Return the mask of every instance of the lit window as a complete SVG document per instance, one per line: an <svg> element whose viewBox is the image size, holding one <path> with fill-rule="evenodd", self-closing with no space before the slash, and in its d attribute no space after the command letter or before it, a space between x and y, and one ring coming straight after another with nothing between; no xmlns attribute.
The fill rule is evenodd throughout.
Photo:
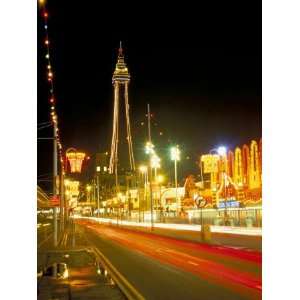
<svg viewBox="0 0 300 300"><path fill-rule="evenodd" d="M104 172L108 171L107 170L107 167L105 165L104 167Z"/></svg>
<svg viewBox="0 0 300 300"><path fill-rule="evenodd" d="M101 169L100 166L97 166L96 169L97 172L100 172Z"/></svg>

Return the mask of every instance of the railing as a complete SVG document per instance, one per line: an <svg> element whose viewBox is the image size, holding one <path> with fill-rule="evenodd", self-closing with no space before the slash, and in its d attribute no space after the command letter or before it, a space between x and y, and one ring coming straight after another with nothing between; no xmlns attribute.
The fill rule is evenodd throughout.
<svg viewBox="0 0 300 300"><path fill-rule="evenodd" d="M124 294L129 300L144 300L145 298L129 283L126 279L110 262L95 246L92 250L102 266L105 268L113 280Z"/></svg>
<svg viewBox="0 0 300 300"><path fill-rule="evenodd" d="M170 212L154 211L153 216L154 221L160 223L185 224L206 224L223 226L225 225L235 227L255 227L262 228L262 207L249 207L247 208L237 208L217 209L199 209L182 212L177 216L176 212ZM99 217L118 220L138 222L147 222L151 220L151 215L150 211L143 211L139 212L134 210L129 213L125 212L104 213L100 213Z"/></svg>

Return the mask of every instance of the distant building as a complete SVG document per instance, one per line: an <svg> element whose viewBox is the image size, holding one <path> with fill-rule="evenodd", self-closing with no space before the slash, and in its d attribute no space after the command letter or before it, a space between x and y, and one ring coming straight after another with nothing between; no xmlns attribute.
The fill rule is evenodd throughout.
<svg viewBox="0 0 300 300"><path fill-rule="evenodd" d="M95 165L95 169L94 171L98 174L106 174L108 173L109 161L108 152L103 152L105 153L97 153L96 156Z"/></svg>

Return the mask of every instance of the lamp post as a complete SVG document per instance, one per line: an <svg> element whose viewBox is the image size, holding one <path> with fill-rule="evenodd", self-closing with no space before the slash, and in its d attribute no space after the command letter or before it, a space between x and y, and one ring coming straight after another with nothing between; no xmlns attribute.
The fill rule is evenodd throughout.
<svg viewBox="0 0 300 300"><path fill-rule="evenodd" d="M210 150L210 154L212 151L216 151L220 157L221 161L221 167L222 181L224 185L224 204L225 208L224 215L224 225L227 221L227 217L228 219L227 212L227 193L226 189L227 183L227 161L226 159L227 151L226 147L222 146L221 146L216 149L215 148Z"/></svg>
<svg viewBox="0 0 300 300"><path fill-rule="evenodd" d="M68 217L68 212L69 196L68 198L69 194L69 187L70 181L68 179L64 179L64 204L65 220L65 221L67 225Z"/></svg>
<svg viewBox="0 0 300 300"><path fill-rule="evenodd" d="M146 197L146 193L147 183L148 177L147 179L148 170L147 166L143 165L142 164L139 168L139 172L140 172L144 188L143 189L143 222L144 220L144 205ZM140 205L141 207L140 198L139 200L139 213L140 211Z"/></svg>
<svg viewBox="0 0 300 300"><path fill-rule="evenodd" d="M89 185L86 186L87 196L87 202L91 202L90 196L91 188L93 188Z"/></svg>
<svg viewBox="0 0 300 300"><path fill-rule="evenodd" d="M161 200L161 185L164 180L164 177L162 175L158 175L156 180L159 185L159 202L160 218L160 223L161 221L161 215L162 211Z"/></svg>
<svg viewBox="0 0 300 300"><path fill-rule="evenodd" d="M155 154L157 153L153 153L150 159L151 167L152 168L154 169L154 176L156 182L157 179L157 169L160 168L160 158Z"/></svg>
<svg viewBox="0 0 300 300"><path fill-rule="evenodd" d="M176 147L172 147L171 150L171 160L175 161L174 162L175 184L175 195L177 207L177 214L179 214L179 207L177 191L177 161L181 160L180 159L180 151L177 144L177 146Z"/></svg>
<svg viewBox="0 0 300 300"><path fill-rule="evenodd" d="M96 182L97 188L97 216L99 219L99 208L100 204L99 203L100 199L100 195L99 192L100 194L99 187L99 177L97 173L96 178L96 180L97 184Z"/></svg>
<svg viewBox="0 0 300 300"><path fill-rule="evenodd" d="M153 151L154 146L151 142L147 142L145 150L146 150L146 154L150 154L151 156L150 155L148 170L149 168L149 181L150 199L151 217L151 230L152 232L154 228L153 215L153 203L152 186L152 176L151 157L155 154L154 149Z"/></svg>

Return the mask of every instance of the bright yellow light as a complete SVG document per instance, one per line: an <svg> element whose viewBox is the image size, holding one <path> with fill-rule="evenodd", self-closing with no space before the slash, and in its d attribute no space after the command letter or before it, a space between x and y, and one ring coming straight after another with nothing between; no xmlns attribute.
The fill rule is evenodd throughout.
<svg viewBox="0 0 300 300"><path fill-rule="evenodd" d="M64 180L64 185L67 186L69 185L70 181L67 179Z"/></svg>
<svg viewBox="0 0 300 300"><path fill-rule="evenodd" d="M146 155L147 154L153 154L154 152L154 148L153 150L154 146L152 143L148 142L147 141L145 148Z"/></svg>
<svg viewBox="0 0 300 300"><path fill-rule="evenodd" d="M174 160L179 161L180 159L180 151L177 145L176 147L172 147L171 150L171 160Z"/></svg>
<svg viewBox="0 0 300 300"><path fill-rule="evenodd" d="M158 175L156 180L157 180L158 183L162 183L164 180L165 179L163 175Z"/></svg>
<svg viewBox="0 0 300 300"><path fill-rule="evenodd" d="M151 167L154 168L160 168L160 159L155 153L151 158Z"/></svg>
<svg viewBox="0 0 300 300"><path fill-rule="evenodd" d="M142 173L146 173L147 171L147 166L142 165L139 167L139 171Z"/></svg>
<svg viewBox="0 0 300 300"><path fill-rule="evenodd" d="M87 185L86 189L89 193L90 192L92 187L89 185Z"/></svg>
<svg viewBox="0 0 300 300"><path fill-rule="evenodd" d="M68 269L67 268L64 272L62 277L64 278L62 279L65 279L69 277Z"/></svg>
<svg viewBox="0 0 300 300"><path fill-rule="evenodd" d="M118 195L117 193L118 197L122 197L122 193L118 193Z"/></svg>

